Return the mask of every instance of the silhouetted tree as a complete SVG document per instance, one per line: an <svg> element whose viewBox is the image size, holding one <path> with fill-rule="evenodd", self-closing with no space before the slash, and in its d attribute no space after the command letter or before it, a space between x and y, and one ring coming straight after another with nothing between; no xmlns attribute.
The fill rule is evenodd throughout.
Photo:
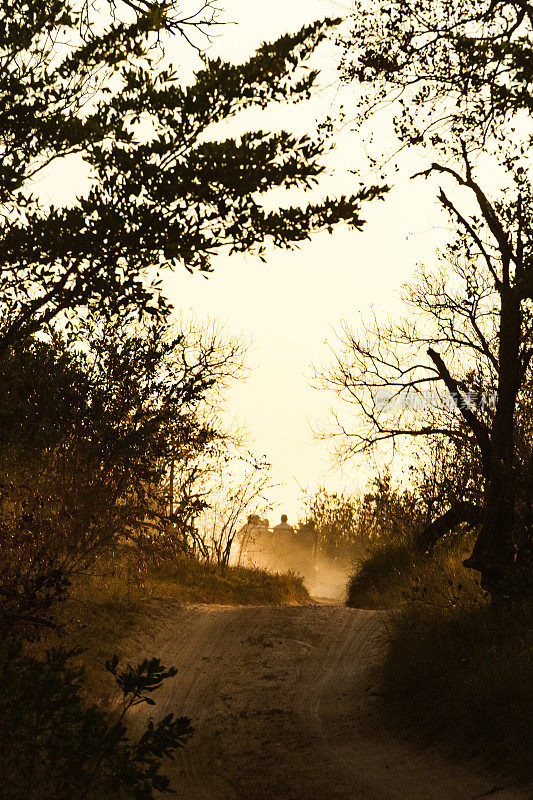
<svg viewBox="0 0 533 800"><path fill-rule="evenodd" d="M272 487L270 471L270 465L265 458L259 459L242 448L233 452L229 459L226 452L223 457L214 462L211 478L211 489L208 507L199 520L195 538L196 552L204 559L222 566L227 566L244 519L252 515L263 515L271 505L266 496L267 490Z"/></svg>
<svg viewBox="0 0 533 800"><path fill-rule="evenodd" d="M463 175L451 167L433 164L426 174L435 172L451 176L459 185L470 190L477 205L479 217L462 212L441 188L439 199L464 233L449 250L459 284L444 273L438 274L422 273L422 280L406 294L413 313L410 318L398 326L377 324L369 333L369 341L361 341L346 327L344 337L345 348L337 357L337 362L325 382L340 391L359 409L370 424L367 429L348 437L348 453L361 451L379 442L396 440L399 436L424 437L439 435L468 446L475 441L484 481L483 521L472 555L464 564L482 572L483 584L493 593L501 592L504 579L512 573L515 559L516 507L520 481L515 422L520 393L523 397L532 357L530 295L533 272L533 232L531 228L531 199L525 179L519 182L517 199L506 203L492 204L475 179L465 150ZM440 388L440 396L428 399L424 391ZM421 399L423 410L417 413L412 402ZM494 408L487 401L494 391ZM425 363L425 350L433 364Z"/></svg>
<svg viewBox="0 0 533 800"><path fill-rule="evenodd" d="M471 261L471 277L462 309L436 302L433 310L447 328L442 344L450 354L475 349L486 365L481 384L498 392L494 414L485 417L468 402L465 390L472 391L472 381L464 381L462 365L452 364L441 351L439 337L425 343L432 366L418 386L436 379L454 397L463 420L462 427L429 423L417 435L431 432L460 439L473 438L480 454L484 479L483 524L472 555L464 564L482 572L484 585L498 592L505 574L512 572L514 561L513 537L516 533L517 442L514 428L517 402L527 376L530 358L529 305L532 292L529 165L531 109L531 79L529 67L533 45L533 7L522 0L487 1L461 0L456 3L393 0L385 5L357 3L349 32L344 39L345 50L340 72L345 80L365 83L369 91L362 95L356 113L360 120L371 118L377 107L389 104L400 149L418 147L431 149L433 162L424 175L451 180L471 197L476 212L470 213L442 187L438 196L463 240L455 244ZM496 310L493 329L488 332L478 325L480 309L475 307L466 344L449 328L450 314L460 317L472 307L470 289L476 287L478 263L483 263L483 282ZM479 153L490 154L505 173L502 179L512 187L512 199L505 202L491 201L474 173L474 159ZM418 361L402 375L394 363L399 386L423 366ZM424 334L414 331L414 340L421 344ZM518 118L521 126L520 136L515 135Z"/></svg>
<svg viewBox="0 0 533 800"><path fill-rule="evenodd" d="M425 144L449 154L451 149L460 156L460 140L473 152L491 146L491 139L501 146L510 132L517 112L531 113L533 106L529 65L533 46L533 6L525 0L453 0L417 0L411 3L395 0L385 3L356 0L349 20L348 31L343 37L344 55L340 65L342 79L368 86L358 103L357 115L366 119L385 103L391 103L394 109L395 130L402 147Z"/></svg>
<svg viewBox="0 0 533 800"><path fill-rule="evenodd" d="M92 320L86 323L80 347L69 346L61 336L47 342L31 337L0 354L0 467L3 478L0 488L0 593L3 597L0 619L51 621L56 601L65 596L71 577L86 568L103 549L109 553L127 542L149 558L166 557L189 548L196 529L194 522L209 502L204 473L211 462L218 463L230 443L211 407L221 386L242 374L243 349L239 342L222 336L211 326L173 329L163 321L140 325ZM176 483L173 508L169 510L169 463L176 464Z"/></svg>
<svg viewBox="0 0 533 800"><path fill-rule="evenodd" d="M335 20L319 21L263 47L240 66L207 57L190 86L183 86L175 69L154 57L153 46L169 19L171 5L128 3L140 12L130 23L114 18L106 24L82 26L83 9L76 10L65 0L30 0L4 3L0 12L0 263L0 351L58 318L86 308L110 315L131 307L158 315L168 307L160 292L159 268L177 266L208 271L218 251L264 253L268 241L277 247L291 247L308 238L312 230L331 229L340 222L360 228L360 202L382 194L375 186L351 196L276 209L262 203L270 188L312 187L324 169L320 161L327 144L320 136L296 136L286 132L249 131L236 138L222 136L211 128L250 107L265 108L271 102L295 102L309 97L318 73L305 64ZM67 158L90 169L90 187L65 207L42 204L32 193L32 181L56 160Z"/></svg>

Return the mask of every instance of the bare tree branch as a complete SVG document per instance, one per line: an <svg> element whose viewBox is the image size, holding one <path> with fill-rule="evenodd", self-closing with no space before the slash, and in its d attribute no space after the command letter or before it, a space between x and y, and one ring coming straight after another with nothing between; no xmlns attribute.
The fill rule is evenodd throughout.
<svg viewBox="0 0 533 800"><path fill-rule="evenodd" d="M428 354L434 363L442 379L453 398L459 410L475 436L481 451L485 468L488 465L490 453L490 440L488 430L484 423L475 416L462 392L461 392L457 382L451 375L439 353L429 347Z"/></svg>

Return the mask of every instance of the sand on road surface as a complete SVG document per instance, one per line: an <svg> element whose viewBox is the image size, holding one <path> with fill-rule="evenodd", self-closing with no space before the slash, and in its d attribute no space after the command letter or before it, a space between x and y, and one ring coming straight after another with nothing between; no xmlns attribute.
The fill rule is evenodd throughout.
<svg viewBox="0 0 533 800"><path fill-rule="evenodd" d="M469 762L455 766L440 755L395 738L384 729L376 709L377 671L383 652L383 613L331 605L269 607L181 606L171 601L156 599L141 631L127 644L128 657L159 656L165 666L175 665L180 672L157 692L157 707L138 706L139 722L172 712L192 718L195 733L167 770L179 795L183 800L472 800L488 797L492 800L531 800L531 793L523 786L513 785L510 779L496 779Z"/></svg>

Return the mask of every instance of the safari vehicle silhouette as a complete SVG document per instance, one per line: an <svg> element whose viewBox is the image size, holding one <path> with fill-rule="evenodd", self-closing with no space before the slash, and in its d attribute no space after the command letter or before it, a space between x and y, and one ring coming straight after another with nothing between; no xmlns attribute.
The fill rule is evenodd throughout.
<svg viewBox="0 0 533 800"><path fill-rule="evenodd" d="M239 532L237 563L245 566L262 568L274 572L284 572L291 571L303 576L308 589L313 590L317 580L317 533L313 521L296 528L289 524L287 514L282 514L280 523L270 528L267 520L255 515L250 515L247 522Z"/></svg>

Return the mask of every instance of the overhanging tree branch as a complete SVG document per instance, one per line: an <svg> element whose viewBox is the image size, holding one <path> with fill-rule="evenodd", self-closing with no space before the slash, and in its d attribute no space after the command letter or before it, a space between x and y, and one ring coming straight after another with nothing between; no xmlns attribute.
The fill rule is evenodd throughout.
<svg viewBox="0 0 533 800"><path fill-rule="evenodd" d="M488 469L488 465L490 456L490 441L489 432L485 424L475 416L471 409L467 400L461 391L457 382L451 375L440 354L431 348L428 348L428 354L435 365L440 376L451 395L458 409L467 423L475 437L481 451L484 469Z"/></svg>
<svg viewBox="0 0 533 800"><path fill-rule="evenodd" d="M480 210L487 225L496 240L503 261L515 261L515 255L508 235L494 208L477 182L473 179L468 161L466 178L454 169L446 165L442 165L434 162L429 168L413 175L413 177L428 177L434 172L451 175L460 186L470 189L475 196ZM455 208L450 204L453 211L457 216ZM503 282L506 285L505 278Z"/></svg>

